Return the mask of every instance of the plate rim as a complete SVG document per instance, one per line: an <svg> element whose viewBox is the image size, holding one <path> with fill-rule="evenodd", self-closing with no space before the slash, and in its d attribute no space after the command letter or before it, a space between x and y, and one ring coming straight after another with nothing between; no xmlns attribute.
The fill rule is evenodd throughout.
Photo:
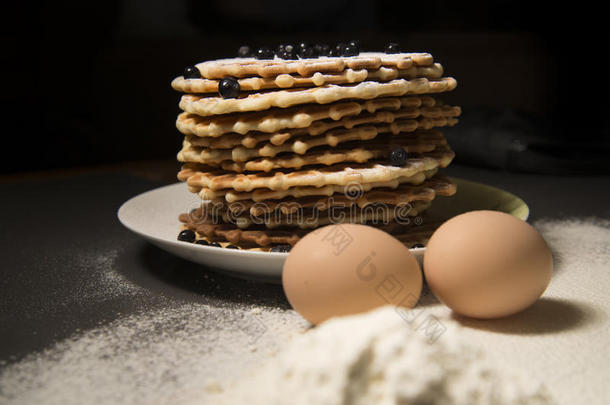
<svg viewBox="0 0 610 405"><path fill-rule="evenodd" d="M288 255L288 252L271 252L255 251L244 249L219 249L216 247L194 244L196 243L187 243L176 240L161 238L151 234L144 233L128 224L124 219L121 214L124 210L129 208L129 204L134 202L133 200L141 198L148 194L159 191L166 188L175 187L179 184L185 184L181 182L176 182L174 183L152 189L136 195L123 202L116 213L118 219L123 226L132 232L145 239L151 239L163 244L170 243L176 246L194 248L207 250L222 254L227 254L228 256L239 255L249 255L265 257L272 255L279 257Z"/></svg>

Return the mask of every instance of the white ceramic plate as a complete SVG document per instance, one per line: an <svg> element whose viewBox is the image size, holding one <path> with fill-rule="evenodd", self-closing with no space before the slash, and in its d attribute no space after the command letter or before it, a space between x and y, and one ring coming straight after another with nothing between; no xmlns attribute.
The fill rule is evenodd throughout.
<svg viewBox="0 0 610 405"><path fill-rule="evenodd" d="M189 192L184 183L177 183L149 191L132 198L123 204L118 211L118 218L124 226L159 247L180 257L235 276L272 281L280 281L283 263L288 253L276 253L218 248L177 241L180 225L178 215L199 206L201 201L197 195ZM457 184L458 192L452 197L438 197L428 211L428 215L435 219L447 219L464 212L483 209L502 211L526 220L529 213L528 207L521 199L510 193L497 188L457 178L451 178ZM425 248L410 249L421 262Z"/></svg>

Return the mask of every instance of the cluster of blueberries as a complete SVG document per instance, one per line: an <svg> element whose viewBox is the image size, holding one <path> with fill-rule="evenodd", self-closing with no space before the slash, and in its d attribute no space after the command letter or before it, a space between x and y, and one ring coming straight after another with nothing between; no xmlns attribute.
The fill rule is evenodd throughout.
<svg viewBox="0 0 610 405"><path fill-rule="evenodd" d="M340 43L333 47L326 44L319 44L311 45L304 42L297 45L287 44L281 44L274 51L271 47L264 46L254 50L250 47L246 45L240 47L238 51L238 56L243 58L252 57L263 60L272 59L276 56L281 59L291 60L295 60L299 58L314 58L320 56L357 56L360 52L360 44L358 40L353 40L346 43Z"/></svg>
<svg viewBox="0 0 610 405"><path fill-rule="evenodd" d="M346 57L359 55L361 47L359 40L351 40L347 42L340 42L333 47L327 44L309 44L304 42L297 45L287 44L280 44L275 50L267 46L263 46L255 50L249 46L245 45L241 46L238 50L238 56L242 58L253 57L257 59L264 60L274 59L276 55L279 59L292 60L307 58L315 58L321 56L344 56ZM400 53L400 48L397 43L389 43L385 49L385 53Z"/></svg>
<svg viewBox="0 0 610 405"><path fill-rule="evenodd" d="M352 40L346 43L340 43L333 47L326 44L320 44L310 45L306 43L301 43L296 46L289 44L283 44L278 46L275 51L268 47L264 46L254 51L247 45L241 46L238 51L238 56L243 58L248 57L254 57L261 60L269 60L277 56L282 59L291 60L295 60L299 58L313 58L321 56L357 56L360 52L360 42L357 40ZM219 95L225 99L239 97L241 89L238 81L232 77L226 77L220 81L218 87ZM185 79L201 79L201 72L194 66L187 66L182 74ZM397 43L389 43L385 49L385 53L389 54L400 53L400 48Z"/></svg>
<svg viewBox="0 0 610 405"><path fill-rule="evenodd" d="M197 240L195 232L189 229L181 231L178 235L177 240L183 242L194 243L200 245L215 247L222 247L217 241L209 242L205 240L201 239ZM291 251L291 245L287 244L273 246L270 251L275 252L285 253ZM230 244L224 247L230 249L241 249L235 245Z"/></svg>

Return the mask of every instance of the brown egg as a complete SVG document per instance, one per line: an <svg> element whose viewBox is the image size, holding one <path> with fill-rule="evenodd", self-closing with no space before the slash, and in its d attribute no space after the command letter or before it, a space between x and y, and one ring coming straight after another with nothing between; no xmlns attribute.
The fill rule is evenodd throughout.
<svg viewBox="0 0 610 405"><path fill-rule="evenodd" d="M541 235L531 226L524 221L505 213L494 211L472 211L452 218L439 227L431 237L424 256L424 272L426 281L434 294L445 304L459 314L477 318L494 318L507 316L523 310L532 304L542 295L550 281L553 267L553 262L550 250Z"/></svg>
<svg viewBox="0 0 610 405"><path fill-rule="evenodd" d="M413 307L419 298L423 282L421 271L416 259L402 243L387 233L370 226L351 224L325 226L308 234L293 247L283 266L282 282L286 296L294 309L312 324L317 324L331 317L365 312L380 306L391 304L396 306Z"/></svg>

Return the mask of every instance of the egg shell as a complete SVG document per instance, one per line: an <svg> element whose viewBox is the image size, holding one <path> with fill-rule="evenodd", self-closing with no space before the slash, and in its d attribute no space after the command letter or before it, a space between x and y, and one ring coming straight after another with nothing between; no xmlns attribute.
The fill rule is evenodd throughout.
<svg viewBox="0 0 610 405"><path fill-rule="evenodd" d="M331 317L361 313L388 304L410 308L414 306L419 298L423 282L423 277L418 263L407 247L387 233L370 226L355 224L336 224L324 227L309 233L293 247L283 266L282 281L283 287L288 300L294 309L312 324L317 324Z"/></svg>
<svg viewBox="0 0 610 405"><path fill-rule="evenodd" d="M442 224L434 233L428 243L423 262L425 278L432 292L445 304L457 313L476 318L495 318L507 316L518 312L532 305L544 292L550 281L553 268L553 259L549 248L542 236L530 225L524 221L505 213L494 211L472 211L455 217Z"/></svg>

